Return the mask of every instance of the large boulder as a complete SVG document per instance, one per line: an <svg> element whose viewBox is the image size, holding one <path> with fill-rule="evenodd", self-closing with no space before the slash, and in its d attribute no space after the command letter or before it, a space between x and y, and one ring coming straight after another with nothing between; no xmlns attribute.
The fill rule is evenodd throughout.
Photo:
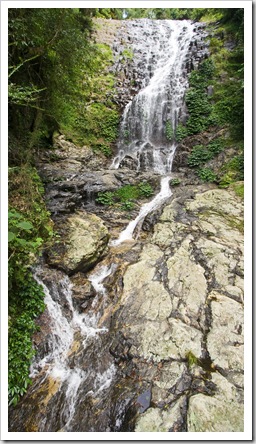
<svg viewBox="0 0 256 444"><path fill-rule="evenodd" d="M70 275L74 274L80 271L85 272L94 266L100 259L106 250L109 238L108 231L103 222L98 216L81 211L67 218L63 225L59 226L59 230L61 238L59 242L54 245L48 253L48 263L55 267L63 270Z"/></svg>

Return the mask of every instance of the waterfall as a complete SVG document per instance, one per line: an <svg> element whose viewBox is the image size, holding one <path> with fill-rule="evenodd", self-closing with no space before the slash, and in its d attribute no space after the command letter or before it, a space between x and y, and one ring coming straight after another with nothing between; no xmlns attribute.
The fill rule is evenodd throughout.
<svg viewBox="0 0 256 444"><path fill-rule="evenodd" d="M136 226L151 211L159 207L172 193L169 187L169 182L173 159L176 147L175 134L181 109L184 101L184 94L188 84L187 77L184 73L184 66L189 47L194 31L194 25L189 21L159 21L146 20L144 24L144 32L147 36L145 63L145 72L150 71L150 76L145 75L145 86L125 108L120 129L120 136L118 142L118 152L112 163L111 167L118 170L126 156L132 157L137 163L137 171L146 170L162 175L160 192L152 201L144 205L136 219L130 223L126 229L122 232L117 240L112 241L112 245L117 245L125 240L131 239ZM150 65L149 60L155 60L155 64Z"/></svg>
<svg viewBox="0 0 256 444"><path fill-rule="evenodd" d="M43 286L49 322L49 332L43 340L44 357L36 356L31 367L30 375L34 380L29 395L33 401L36 390L40 393L35 398L39 431L95 431L94 426L98 412L102 411L103 427L98 421L97 426L99 430L110 431L109 427L114 422L118 431L121 426L121 420L112 407L119 403L116 393L110 397L112 387L118 378L126 379L126 374L122 372L123 362L127 359L126 352L119 362L115 360L115 349L127 338L120 338L115 344L115 338L120 331L111 331L112 316L108 306L113 295L108 295L103 281L116 270L117 264L104 265L99 263L85 278L91 282L96 294L86 312L79 312L73 302L71 280L61 272L53 278L51 285L45 284L48 270L42 270L39 266L35 271L34 276L37 282ZM172 194L169 184L171 176L172 163L176 147L175 132L184 102L184 96L188 83L185 66L190 43L194 32L194 25L189 21L153 20L144 19L135 21L126 21L125 25L133 37L130 44L137 55L143 76L140 91L126 106L121 123L116 156L111 165L112 169L122 168L125 158L132 158L138 172L143 171L158 174L161 187L160 192L149 202L142 205L138 215L120 234L119 238L112 241L111 245L115 246L126 240L132 240L135 232L149 213L160 207ZM120 401L119 407L123 417L127 412L127 417L132 413L125 408L129 403L129 380L127 386L127 393ZM40 411L44 394L41 389L47 392L46 410ZM45 381L54 382L53 389L51 384L44 386ZM24 402L24 412L31 407ZM115 309L122 310L121 304Z"/></svg>

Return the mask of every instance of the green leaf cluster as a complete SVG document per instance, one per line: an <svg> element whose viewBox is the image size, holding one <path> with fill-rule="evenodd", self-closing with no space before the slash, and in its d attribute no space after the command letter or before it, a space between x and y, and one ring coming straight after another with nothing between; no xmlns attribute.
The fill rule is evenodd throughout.
<svg viewBox="0 0 256 444"><path fill-rule="evenodd" d="M217 175L211 170L213 169L207 168L201 168L197 170L197 173L200 179L205 182L213 182L217 180Z"/></svg>
<svg viewBox="0 0 256 444"><path fill-rule="evenodd" d="M36 317L45 310L44 297L44 293L42 288L33 278L31 272L27 271L24 277L23 286L19 292L18 299L11 295L11 302L9 312L9 330L8 377L9 405L16 405L20 397L24 395L31 381L29 377L29 368L34 354L34 350L32 345L31 336L37 329L35 322Z"/></svg>
<svg viewBox="0 0 256 444"><path fill-rule="evenodd" d="M36 328L34 320L44 309L42 288L34 280L30 270L44 246L51 242L53 235L53 225L43 199L43 185L35 169L30 165L23 165L19 167L13 167L9 169L9 196L8 229L8 273L9 295L8 305L9 310L9 404L16 404L19 398L25 393L29 383L29 368L34 352L32 347L31 336Z"/></svg>
<svg viewBox="0 0 256 444"><path fill-rule="evenodd" d="M186 103L189 113L189 117L186 126L188 135L196 134L201 132L208 128L211 123L210 118L212 111L212 106L210 97L207 94L207 87L210 83L213 77L214 71L214 65L211 59L207 59L200 64L198 70L191 73L189 80L189 84L190 86L185 96Z"/></svg>
<svg viewBox="0 0 256 444"><path fill-rule="evenodd" d="M182 124L181 123L177 125L175 132L175 138L178 143L182 141L182 140L188 136L188 131L186 127Z"/></svg>
<svg viewBox="0 0 256 444"><path fill-rule="evenodd" d="M180 184L181 182L181 180L177 178L174 178L170 180L170 186L176 186Z"/></svg>
<svg viewBox="0 0 256 444"><path fill-rule="evenodd" d="M201 145L195 145L192 150L188 158L187 162L190 167L197 167L212 159L224 149L224 140L220 138L217 138L209 143L207 146Z"/></svg>
<svg viewBox="0 0 256 444"><path fill-rule="evenodd" d="M169 121L167 121L166 124L165 128L165 132L167 140L171 142L172 141L174 140L174 132L172 127L172 123Z"/></svg>

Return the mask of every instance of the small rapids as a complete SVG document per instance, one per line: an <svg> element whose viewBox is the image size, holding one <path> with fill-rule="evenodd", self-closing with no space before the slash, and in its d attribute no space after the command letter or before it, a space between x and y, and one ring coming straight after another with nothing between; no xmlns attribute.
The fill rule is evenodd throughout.
<svg viewBox="0 0 256 444"><path fill-rule="evenodd" d="M138 225L140 221L143 221L148 214L158 208L166 199L172 195L172 192L169 186L170 176L161 178L161 189L159 193L154 197L154 199L147 203L142 206L138 215L134 220L130 222L126 228L120 234L118 240L114 240L109 244L112 246L116 246L123 242L127 240L133 240L133 234L135 229Z"/></svg>
<svg viewBox="0 0 256 444"><path fill-rule="evenodd" d="M34 273L35 280L43 287L45 295L45 301L51 321L51 334L48 342L49 348L49 352L39 361L35 359L31 367L30 373L30 377L33 378L44 372L44 380L49 377L58 382L59 388L65 395L65 399L63 407L66 419L65 430L68 431L68 427L75 413L75 408L77 400L77 395L81 385L91 376L88 372L78 366L73 368L70 359L73 345L80 342L80 347L86 348L87 344L91 344L90 340L97 341L100 335L108 333L108 329L105 327L98 328L97 326L100 316L100 310L95 314L93 308L101 298L101 304L104 308L106 293L103 282L105 278L113 272L114 266L113 264L109 266L100 266L95 272L90 275L89 279L97 294L92 305L92 310L85 314L77 311L73 305L72 294L72 284L68 276L64 276L60 283L61 291L65 296L70 315L68 316L63 312L63 308L58 301L58 295L51 294L49 290L40 277L42 270L39 266ZM115 373L115 367L112 363L103 373L95 373L94 377L93 388L88 391L88 395L97 396L100 392L109 387ZM54 292L58 292L57 285Z"/></svg>

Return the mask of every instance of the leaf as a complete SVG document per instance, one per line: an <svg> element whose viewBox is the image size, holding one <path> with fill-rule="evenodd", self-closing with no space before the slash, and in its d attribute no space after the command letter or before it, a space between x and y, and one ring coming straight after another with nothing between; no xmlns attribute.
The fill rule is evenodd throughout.
<svg viewBox="0 0 256 444"><path fill-rule="evenodd" d="M23 217L22 216L21 214L17 212L9 211L8 214L8 218L15 218L19 219Z"/></svg>
<svg viewBox="0 0 256 444"><path fill-rule="evenodd" d="M19 238L16 239L16 240L18 244L25 247L26 246L28 247L29 245L29 241L28 243L25 239Z"/></svg>
<svg viewBox="0 0 256 444"><path fill-rule="evenodd" d="M23 222L19 222L17 225L17 227L18 227L24 230L28 230L28 231L32 229L33 229L33 225L30 222L26 221L21 221Z"/></svg>
<svg viewBox="0 0 256 444"><path fill-rule="evenodd" d="M10 242L15 239L16 235L12 232L8 232L8 242Z"/></svg>

